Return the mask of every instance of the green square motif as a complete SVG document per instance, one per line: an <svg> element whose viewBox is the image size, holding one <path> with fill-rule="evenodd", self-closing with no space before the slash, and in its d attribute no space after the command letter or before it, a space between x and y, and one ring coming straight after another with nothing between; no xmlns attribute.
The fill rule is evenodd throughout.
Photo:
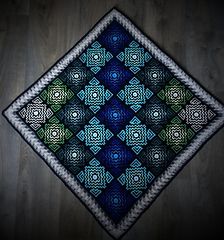
<svg viewBox="0 0 224 240"><path fill-rule="evenodd" d="M185 87L183 86L179 86L180 85L176 86L166 86L165 89L166 103L172 105L182 105L186 104Z"/></svg>
<svg viewBox="0 0 224 240"><path fill-rule="evenodd" d="M64 144L64 139L65 135L64 124L45 124L45 131L44 142L50 144Z"/></svg>
<svg viewBox="0 0 224 240"><path fill-rule="evenodd" d="M59 85L53 86L55 85L50 85L48 88L47 103L50 104L54 105L59 104L64 104L66 103L66 99L67 95L66 97L67 87L64 85Z"/></svg>
<svg viewBox="0 0 224 240"><path fill-rule="evenodd" d="M172 125L168 125L166 129L166 134L167 144L170 145L186 145L187 143L187 129L185 124L170 124Z"/></svg>

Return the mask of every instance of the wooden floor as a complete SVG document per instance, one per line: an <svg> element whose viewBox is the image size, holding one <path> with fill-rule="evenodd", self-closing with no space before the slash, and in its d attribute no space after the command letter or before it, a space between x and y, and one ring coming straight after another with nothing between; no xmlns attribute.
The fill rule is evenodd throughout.
<svg viewBox="0 0 224 240"><path fill-rule="evenodd" d="M30 85L85 34L108 10L115 6L126 14L147 34L185 69L212 93L224 102L224 16L221 1L175 0L122 0L118 1L112 0L93 1L57 0L5 0L0 3L0 99L1 110ZM0 132L0 239L45 240L107 240L111 239L99 225L85 208L50 170L47 166L21 138L2 116L0 116L1 125ZM209 236L218 239L218 233L223 232L224 198L224 128L210 140L166 189L148 211L144 214L123 239L128 240L144 240L149 239L163 240L202 239Z"/></svg>

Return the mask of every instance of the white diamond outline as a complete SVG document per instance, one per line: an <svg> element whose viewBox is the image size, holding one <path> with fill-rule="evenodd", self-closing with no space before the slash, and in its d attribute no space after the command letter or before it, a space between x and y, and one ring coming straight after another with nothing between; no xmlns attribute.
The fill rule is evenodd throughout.
<svg viewBox="0 0 224 240"><path fill-rule="evenodd" d="M3 114L12 125L28 143L43 159L52 170L84 204L92 213L99 222L113 238L119 238L123 236L137 220L142 213L148 208L166 186L191 159L198 151L203 144L213 136L224 124L224 106L186 73L168 56L161 50L147 37L126 17L114 7L110 12L105 15L81 40L38 80L7 107ZM150 188L137 202L128 213L118 224L114 224L101 208L95 200L74 178L59 162L52 152L36 137L34 133L23 121L16 113L19 109L40 93L51 81L61 73L68 64L78 57L85 48L90 45L107 26L113 19L121 24L133 37L137 41L147 49L151 55L162 63L172 72L175 77L186 85L199 99L204 101L208 105L220 115L204 128L187 147L184 151L176 157L163 174L159 176Z"/></svg>

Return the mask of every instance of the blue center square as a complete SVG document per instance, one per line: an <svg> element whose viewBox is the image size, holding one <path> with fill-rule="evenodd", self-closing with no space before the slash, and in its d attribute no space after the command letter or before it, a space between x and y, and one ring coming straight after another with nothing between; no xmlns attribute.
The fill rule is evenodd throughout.
<svg viewBox="0 0 224 240"><path fill-rule="evenodd" d="M133 77L133 73L128 69L130 68L125 68L125 67L122 62L115 58L112 58L97 74L97 79L102 82L105 86L107 88L113 93L117 93L125 84L126 83Z"/></svg>
<svg viewBox="0 0 224 240"><path fill-rule="evenodd" d="M133 151L123 143L120 139L116 138L112 138L107 144L97 155L97 156L100 161L110 172L113 176L117 177L121 175L125 170L127 165L129 165L134 159L135 155Z"/></svg>
<svg viewBox="0 0 224 240"><path fill-rule="evenodd" d="M127 107L120 101L117 98L113 97L112 97L109 102L102 107L100 111L96 115L99 120L103 123L107 125L111 131L116 134L120 132L124 127L124 125L134 117L134 114L132 110L128 107Z"/></svg>

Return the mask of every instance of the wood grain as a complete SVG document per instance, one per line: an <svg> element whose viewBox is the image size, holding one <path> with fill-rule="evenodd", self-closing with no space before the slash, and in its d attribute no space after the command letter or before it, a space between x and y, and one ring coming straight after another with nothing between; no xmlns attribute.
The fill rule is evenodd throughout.
<svg viewBox="0 0 224 240"><path fill-rule="evenodd" d="M82 0L78 1L62 0L12 0L1 1L0 30L0 104L2 110L16 97L30 85L70 48L108 11L115 6L126 14L149 36L207 89L224 102L224 17L221 1L171 0L125 0L121 1L111 0ZM50 170L46 165L21 138L1 115L0 120L0 227L0 236L2 240L14 239L33 240L37 239L94 240L107 240L111 239L99 225L85 208ZM150 209L146 211L124 238L124 240L169 239L200 239L211 236L215 239L222 230L223 225L224 203L224 131L220 130L201 150L175 179L164 191Z"/></svg>

